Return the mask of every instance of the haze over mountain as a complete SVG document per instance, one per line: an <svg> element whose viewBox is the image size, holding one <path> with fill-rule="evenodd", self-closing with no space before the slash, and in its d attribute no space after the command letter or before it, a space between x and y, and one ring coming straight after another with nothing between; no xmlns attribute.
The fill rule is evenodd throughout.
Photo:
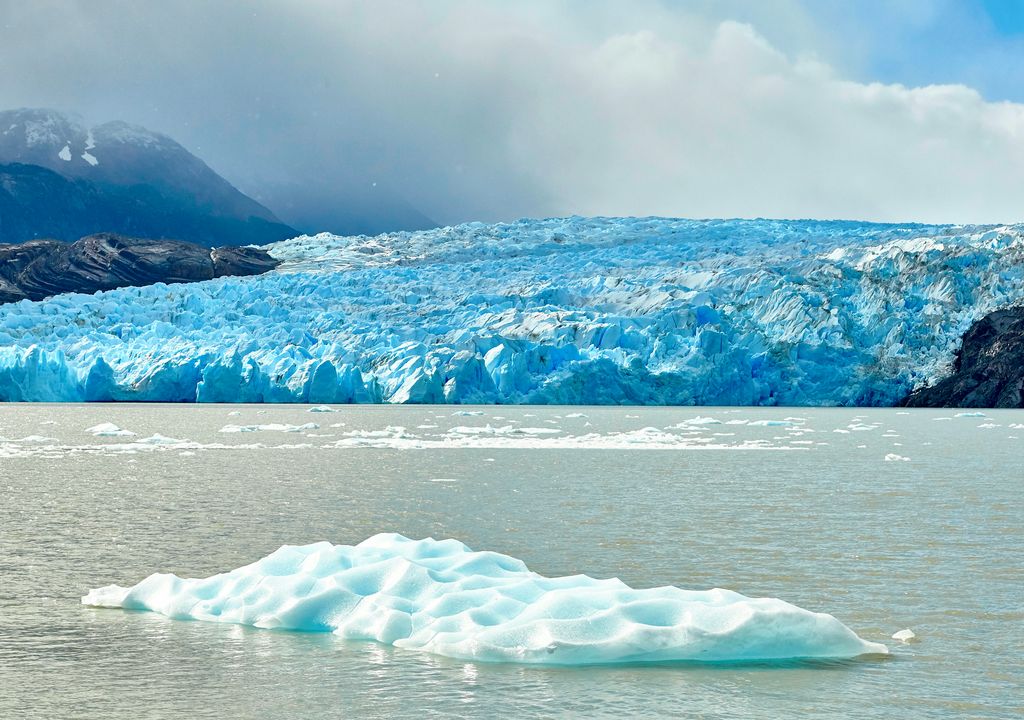
<svg viewBox="0 0 1024 720"><path fill-rule="evenodd" d="M0 112L0 242L22 242L40 237L71 241L95 232L116 232L154 238L173 238L213 246L272 242L296 235L297 231L281 222L273 212L240 191L170 137L116 120L90 128L75 118L52 110L23 109Z"/></svg>

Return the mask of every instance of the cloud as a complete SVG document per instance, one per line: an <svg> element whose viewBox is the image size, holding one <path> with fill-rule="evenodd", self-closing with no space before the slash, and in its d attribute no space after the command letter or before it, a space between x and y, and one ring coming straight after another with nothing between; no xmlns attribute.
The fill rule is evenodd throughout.
<svg viewBox="0 0 1024 720"><path fill-rule="evenodd" d="M853 81L818 56L800 54L794 47L816 48L814 26L799 2L778 2L775 19L737 2L735 16L751 20L787 49L768 41L753 24L721 18L722 4L638 2L355 1L130 3L0 2L0 64L7 69L0 106L57 106L100 120L122 118L167 132L293 222L332 223L342 214L373 214L374 227L413 222L414 209L443 223L563 214L815 217L967 222L1021 220L1024 191L1024 105L988 101L961 84L912 87Z"/></svg>

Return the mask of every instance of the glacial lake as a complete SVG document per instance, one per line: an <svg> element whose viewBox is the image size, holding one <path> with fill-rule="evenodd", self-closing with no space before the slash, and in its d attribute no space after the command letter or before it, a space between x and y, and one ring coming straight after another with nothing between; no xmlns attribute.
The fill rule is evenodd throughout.
<svg viewBox="0 0 1024 720"><path fill-rule="evenodd" d="M310 412L308 406L58 405L0 405L0 718L518 717L788 717L1013 718L1024 712L1024 411L822 409L335 406L336 412ZM326 540L349 545L386 530L412 537L455 537L474 549L506 552L544 575L616 576L635 587L727 588L833 614L865 639L888 644L892 656L848 661L554 668L468 662L321 634L272 631L81 606L80 599L91 587L132 584L157 571L199 578L256 561L282 545ZM85 432L103 422L136 433L123 436ZM917 635L907 644L890 638L906 627Z"/></svg>

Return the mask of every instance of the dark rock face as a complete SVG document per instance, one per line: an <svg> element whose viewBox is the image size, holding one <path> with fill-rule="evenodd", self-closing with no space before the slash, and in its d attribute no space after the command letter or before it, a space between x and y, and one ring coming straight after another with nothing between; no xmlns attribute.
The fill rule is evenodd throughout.
<svg viewBox="0 0 1024 720"><path fill-rule="evenodd" d="M120 122L107 123L90 129L63 114L47 110L24 109L0 112L0 242L22 242L37 238L53 238L70 241L91 233L112 232L144 237L181 239L208 246L260 244L293 237L299 233L281 222L269 209L239 191L194 155L167 136Z"/></svg>
<svg viewBox="0 0 1024 720"><path fill-rule="evenodd" d="M131 238L110 233L102 233L85 237L71 244L55 240L39 240L21 244L0 245L0 302L15 302L22 299L37 300L67 292L89 293L121 287L149 285L157 282L172 283L194 282L230 275L255 275L267 272L279 264L260 248L232 247L209 249L189 242Z"/></svg>
<svg viewBox="0 0 1024 720"><path fill-rule="evenodd" d="M962 346L955 361L953 374L933 386L915 391L902 401L901 405L909 407L961 407L1024 408L1024 306L996 311L976 322L963 337Z"/></svg>

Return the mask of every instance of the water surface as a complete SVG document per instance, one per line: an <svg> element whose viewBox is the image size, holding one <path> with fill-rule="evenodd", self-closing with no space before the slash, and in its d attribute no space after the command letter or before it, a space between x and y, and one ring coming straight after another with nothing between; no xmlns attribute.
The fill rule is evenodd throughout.
<svg viewBox="0 0 1024 720"><path fill-rule="evenodd" d="M984 418L943 411L705 408L344 407L333 413L311 413L301 406L6 405L0 413L0 717L439 717L687 715L705 717L1017 717L1024 711L1022 646L1024 412L986 410ZM778 665L545 668L463 662L318 634L276 632L81 607L80 595L99 585L134 583L156 570L201 577L254 561L285 543L354 543L380 531L459 539L473 547L516 555L541 574L615 576L634 586L727 587L747 595L779 597L809 609L831 612L866 639L888 643L890 660ZM137 433L129 437L95 436L84 430L105 421ZM221 432L229 427L308 424L318 427ZM903 645L889 636L909 626L919 641Z"/></svg>

